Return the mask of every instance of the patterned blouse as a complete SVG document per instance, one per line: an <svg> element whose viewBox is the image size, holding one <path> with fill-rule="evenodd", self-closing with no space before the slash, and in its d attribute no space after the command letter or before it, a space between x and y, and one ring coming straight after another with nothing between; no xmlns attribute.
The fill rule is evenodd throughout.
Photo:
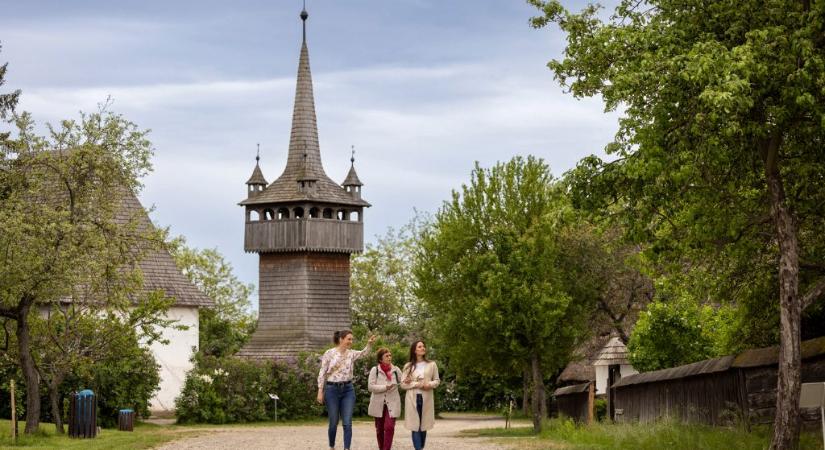
<svg viewBox="0 0 825 450"><path fill-rule="evenodd" d="M351 381L353 377L353 370L354 362L369 353L371 345L368 343L366 347L360 351L348 349L343 355L336 346L328 350L321 356L321 365L318 378L318 386L321 390L327 381L332 382L344 382Z"/></svg>

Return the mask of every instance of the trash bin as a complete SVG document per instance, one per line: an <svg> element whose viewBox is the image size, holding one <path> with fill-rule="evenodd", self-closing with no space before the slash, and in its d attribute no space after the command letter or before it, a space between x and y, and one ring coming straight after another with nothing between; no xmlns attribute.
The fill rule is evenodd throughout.
<svg viewBox="0 0 825 450"><path fill-rule="evenodd" d="M118 417L118 429L121 431L133 431L135 414L134 410L130 409L120 409Z"/></svg>
<svg viewBox="0 0 825 450"><path fill-rule="evenodd" d="M96 397L93 391L87 389L74 393L70 394L69 421L69 436L73 438L94 438L97 434L96 409Z"/></svg>

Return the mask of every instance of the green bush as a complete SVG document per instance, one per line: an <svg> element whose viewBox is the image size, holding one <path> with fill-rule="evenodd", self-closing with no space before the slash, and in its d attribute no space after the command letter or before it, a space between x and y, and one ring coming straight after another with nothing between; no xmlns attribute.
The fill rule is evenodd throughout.
<svg viewBox="0 0 825 450"><path fill-rule="evenodd" d="M604 421L607 417L607 400L603 398L598 398L600 399L595 399L594 406L594 410L595 417L597 421Z"/></svg>
<svg viewBox="0 0 825 450"><path fill-rule="evenodd" d="M292 362L254 361L231 357L220 357L196 355L195 366L188 374L181 394L176 401L178 423L211 423L216 424L254 422L275 419L274 401L268 395L275 394L279 396L278 419L296 419L319 416L323 408L315 403L318 364L316 355L305 355Z"/></svg>
<svg viewBox="0 0 825 450"><path fill-rule="evenodd" d="M68 393L91 388L96 395L98 412L98 424L103 427L115 427L117 424L118 410L131 407L140 417L149 417L149 401L159 388L160 379L159 366L151 352L139 344L135 335L119 337L125 341L123 345L113 346L110 353L90 370L84 371L82 375L72 374L61 385L60 392L65 395L64 412L68 411ZM48 420L54 420L50 417L51 411L46 400L43 404L43 413L48 415Z"/></svg>

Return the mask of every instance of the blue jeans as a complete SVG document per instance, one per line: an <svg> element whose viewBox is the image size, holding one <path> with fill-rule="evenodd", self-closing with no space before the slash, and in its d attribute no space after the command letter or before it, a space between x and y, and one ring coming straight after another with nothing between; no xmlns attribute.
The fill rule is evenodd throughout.
<svg viewBox="0 0 825 450"><path fill-rule="evenodd" d="M350 449L352 438L352 419L355 402L355 392L352 383L346 384L325 384L324 397L328 413L329 421L328 433L329 447L335 447L335 442L339 417L343 424L344 438L344 449Z"/></svg>
<svg viewBox="0 0 825 450"><path fill-rule="evenodd" d="M424 448L426 441L426 431L421 431L421 427L423 404L423 394L416 394L416 407L419 418L419 431L412 431L412 439L415 450L420 450Z"/></svg>

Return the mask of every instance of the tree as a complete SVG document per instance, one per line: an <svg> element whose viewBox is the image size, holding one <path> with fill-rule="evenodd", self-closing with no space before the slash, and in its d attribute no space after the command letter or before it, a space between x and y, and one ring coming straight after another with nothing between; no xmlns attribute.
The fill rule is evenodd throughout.
<svg viewBox="0 0 825 450"><path fill-rule="evenodd" d="M653 297L654 291L652 280L643 273L645 263L639 246L628 243L624 238L621 230L608 224L602 226L600 232L593 235L596 252L591 259L596 266L592 271L598 275L590 281L600 285L596 299L597 305L592 321L591 329L596 333L617 335L625 344L630 340L630 332L634 327L640 312L649 304Z"/></svg>
<svg viewBox="0 0 825 450"><path fill-rule="evenodd" d="M151 145L146 138L146 132L119 116L107 111L105 104L97 113L81 115L80 121L65 120L57 127L48 126L49 137L35 135L33 121L27 112L14 118L18 133L0 148L0 240L0 316L14 320L19 362L26 389L26 433L33 433L38 430L40 411L39 378L32 352L31 320L40 305L60 304L82 285L107 279L106 275L118 270L133 271L134 265L121 263L138 261L141 250L152 243L157 235L139 227L138 217L131 217L118 208L124 190L135 192L141 187L139 180L150 168ZM98 300L113 305L125 305L129 298L121 292Z"/></svg>
<svg viewBox="0 0 825 450"><path fill-rule="evenodd" d="M14 109L18 101L20 93L19 89L10 93L0 94L0 120L6 120L9 114L14 112ZM5 84L5 76L7 69L8 63L0 64L0 88ZM0 132L0 146L9 136L9 132ZM0 51L2 51L2 45L0 45Z"/></svg>
<svg viewBox="0 0 825 450"><path fill-rule="evenodd" d="M207 309L201 309L199 315L199 351L204 354L218 357L231 355L238 351L248 340L256 326L255 317L251 311L250 295L254 290L254 285L242 283L233 273L231 264L215 249L199 249L187 247L184 237L179 237L171 241L170 248L177 265L194 285L215 302L215 307Z"/></svg>
<svg viewBox="0 0 825 450"><path fill-rule="evenodd" d="M424 232L416 256L415 272L419 294L430 310L441 341L449 343L442 351L455 368L488 374L520 372L528 368L534 386L532 403L534 428L537 432L545 415L544 376L562 368L586 331L585 323L592 313L597 289L593 283L587 256L592 254L591 226L578 222L562 191L552 177L546 164L538 158L517 158L489 169L475 168L469 184L454 192L451 200L444 203L431 226Z"/></svg>
<svg viewBox="0 0 825 450"><path fill-rule="evenodd" d="M564 58L548 63L559 82L577 97L601 95L608 110L623 109L617 138L607 146L611 161L590 157L580 162L576 174L582 182L575 190L576 201L598 210L614 203L624 211L618 218L638 242L653 242L649 251L667 271L679 271L692 263L718 267L735 282L746 285L773 272L777 276L773 291L780 310L780 350L776 412L771 449L796 448L799 430L800 356L800 313L825 292L825 254L822 243L825 196L825 159L823 155L825 129L825 35L822 31L825 3L806 0L746 1L718 1L690 0L681 2L622 0L609 20L601 20L593 4L577 14L567 12L558 1L527 0L543 12L532 22L537 28L555 22L568 35Z"/></svg>
<svg viewBox="0 0 825 450"><path fill-rule="evenodd" d="M731 321L731 311L729 307L718 310L708 306L702 306L688 297L651 303L645 312L641 314L628 343L629 360L636 369L643 372L674 367L724 355L725 336Z"/></svg>
<svg viewBox="0 0 825 450"><path fill-rule="evenodd" d="M98 302L102 293L92 293L82 288L83 294L72 298L70 302L49 305L48 311L43 317L35 316L31 318L33 352L35 356L35 366L40 377L47 387L52 417L58 434L63 434L61 391L64 381L70 378L89 380L91 386L101 373L112 371L111 366L119 365L118 359L133 357L133 365L141 368L142 352L141 341L145 346L162 338L160 328L174 328L173 321L166 319L164 315L173 301L161 292L150 292L136 295L136 290L130 290L130 295L134 295L135 301L129 302L126 308L113 308L111 304ZM143 376L142 383L133 383L132 390L136 395L136 403L146 403L151 395L158 387L158 381L151 385L154 389L144 398L134 388L159 377L156 373L154 377ZM150 363L145 365L157 372L157 366L150 353ZM110 392L103 393L98 390L98 398L104 398L116 396ZM122 402L120 407L136 405Z"/></svg>
<svg viewBox="0 0 825 450"><path fill-rule="evenodd" d="M399 230L389 229L385 235L379 238L376 244L368 244L364 252L354 257L352 261L351 293L350 297L353 316L353 328L358 336L365 336L371 332L378 332L388 338L398 340L407 338L412 335L421 336L424 332L426 317L422 302L416 295L416 284L412 271L418 236L427 219L416 216L406 225Z"/></svg>

